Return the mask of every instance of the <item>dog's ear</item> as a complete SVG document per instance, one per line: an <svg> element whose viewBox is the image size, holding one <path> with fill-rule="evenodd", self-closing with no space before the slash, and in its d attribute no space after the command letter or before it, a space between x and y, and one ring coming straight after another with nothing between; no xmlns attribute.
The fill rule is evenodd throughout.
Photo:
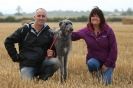
<svg viewBox="0 0 133 88"><path fill-rule="evenodd" d="M59 26L60 28L63 22L61 20L59 23Z"/></svg>

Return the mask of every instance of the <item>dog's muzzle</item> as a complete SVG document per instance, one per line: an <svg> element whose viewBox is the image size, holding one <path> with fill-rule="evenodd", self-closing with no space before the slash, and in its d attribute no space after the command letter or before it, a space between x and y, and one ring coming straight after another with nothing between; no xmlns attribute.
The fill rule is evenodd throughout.
<svg viewBox="0 0 133 88"><path fill-rule="evenodd" d="M71 33L73 30L73 28L70 28Z"/></svg>

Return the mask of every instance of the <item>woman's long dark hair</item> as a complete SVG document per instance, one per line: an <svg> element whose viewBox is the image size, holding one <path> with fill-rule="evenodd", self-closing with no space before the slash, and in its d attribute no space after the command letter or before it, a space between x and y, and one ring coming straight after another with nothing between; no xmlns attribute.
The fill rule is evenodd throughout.
<svg viewBox="0 0 133 88"><path fill-rule="evenodd" d="M93 28L93 26L91 22L91 17L95 16L93 15L98 15L98 16L100 19L100 24L99 25L102 31L102 27L105 23L105 20L104 15L102 11L102 10L97 7L95 7L95 9L94 7L90 13L89 18L89 23L92 28Z"/></svg>

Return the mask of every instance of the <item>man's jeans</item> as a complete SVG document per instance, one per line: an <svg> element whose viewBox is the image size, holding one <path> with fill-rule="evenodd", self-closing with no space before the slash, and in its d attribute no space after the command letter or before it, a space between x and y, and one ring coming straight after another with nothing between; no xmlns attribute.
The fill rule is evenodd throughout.
<svg viewBox="0 0 133 88"><path fill-rule="evenodd" d="M39 79L46 80L50 77L58 70L59 66L60 65L58 60L55 58L51 58L53 59L45 60L44 61L42 65L40 68L30 67L22 67L20 70L21 78L24 79L30 80L37 76L38 76Z"/></svg>
<svg viewBox="0 0 133 88"><path fill-rule="evenodd" d="M102 63L96 59L94 58L90 58L87 62L88 67L89 71L93 74L94 73L98 74L97 75L102 77L102 82L107 85L107 84L111 84L112 80L113 68L108 68L106 71L102 72L100 71Z"/></svg>

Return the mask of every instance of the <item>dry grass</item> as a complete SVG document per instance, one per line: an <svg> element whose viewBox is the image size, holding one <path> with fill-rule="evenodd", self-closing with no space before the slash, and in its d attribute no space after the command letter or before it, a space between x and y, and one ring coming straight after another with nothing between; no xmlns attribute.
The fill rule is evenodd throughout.
<svg viewBox="0 0 133 88"><path fill-rule="evenodd" d="M84 41L81 40L76 42L73 42L73 48L69 57L68 72L69 70L67 82L63 84L60 84L58 71L52 78L51 78L47 81L25 81L20 79L18 64L11 61L4 47L3 43L6 37L13 32L16 28L20 26L22 24L16 23L0 23L0 87L3 88L48 88L106 88L104 87L111 88L131 88L133 85L133 62L132 58L133 54L133 46L132 48L133 42L133 25L124 25L120 23L110 23L111 27L114 29L116 36L118 44L119 53L118 57L117 64L115 71L114 70L113 84L109 86L105 86L101 84L98 83L96 79L92 79L92 78L87 69L85 62L86 46L84 42ZM84 25L85 27L85 23L73 23L74 25L75 30L83 27ZM52 23L47 23L53 28L59 27L58 26L58 24Z"/></svg>
<svg viewBox="0 0 133 88"><path fill-rule="evenodd" d="M123 24L133 24L133 19L131 18L123 18L122 21Z"/></svg>

